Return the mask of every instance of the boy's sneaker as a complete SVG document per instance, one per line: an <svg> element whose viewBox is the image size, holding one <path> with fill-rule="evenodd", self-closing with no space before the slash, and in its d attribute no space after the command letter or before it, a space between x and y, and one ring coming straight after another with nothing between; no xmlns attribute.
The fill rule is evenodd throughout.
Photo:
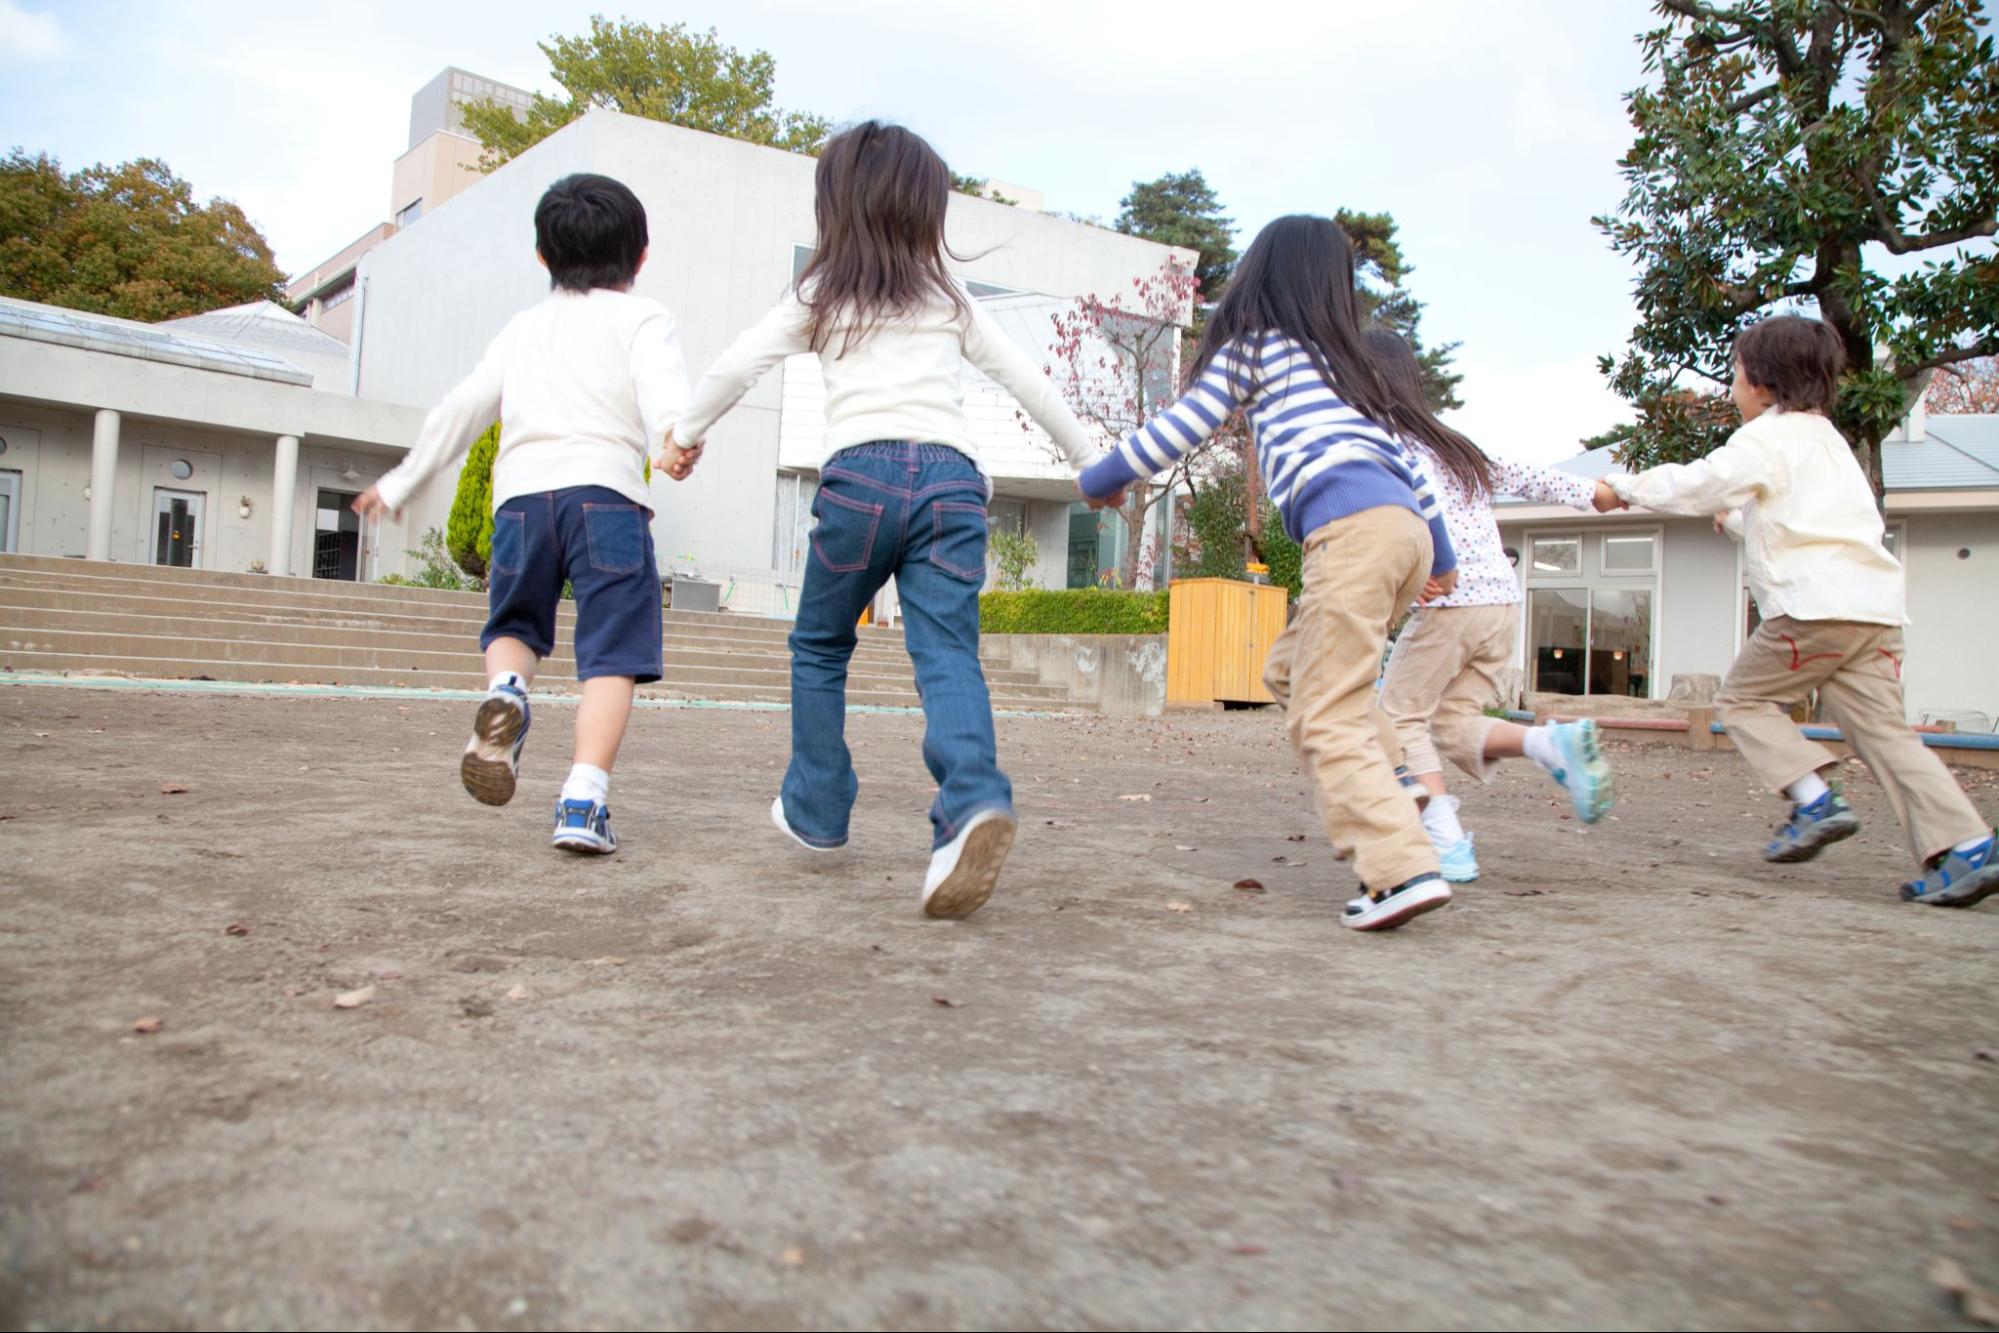
<svg viewBox="0 0 1999 1333"><path fill-rule="evenodd" d="M837 851L846 846L845 840L837 844L827 845L816 844L808 841L791 827L783 809L783 801L781 794L773 800L771 808L771 819L775 827L791 838L801 847L811 852L822 853Z"/></svg>
<svg viewBox="0 0 1999 1333"><path fill-rule="evenodd" d="M1765 849L1764 860L1772 862L1789 863L1810 860L1826 847L1857 833L1861 825L1836 784L1809 804L1794 805L1788 818Z"/></svg>
<svg viewBox="0 0 1999 1333"><path fill-rule="evenodd" d="M1368 893L1347 903L1343 915L1344 925L1356 930L1383 930L1396 928L1417 916L1446 905L1452 896L1449 886L1437 874L1424 874L1386 891Z"/></svg>
<svg viewBox="0 0 1999 1333"><path fill-rule="evenodd" d="M1475 856L1472 834L1468 834L1449 848L1439 848L1439 855L1442 876L1448 883L1467 883L1478 880L1480 873Z"/></svg>
<svg viewBox="0 0 1999 1333"><path fill-rule="evenodd" d="M934 850L925 879L922 902L925 913L932 918L959 919L973 914L988 901L1016 834L1016 819L1004 809L987 809L972 816L953 840Z"/></svg>
<svg viewBox="0 0 1999 1333"><path fill-rule="evenodd" d="M1583 719L1576 722L1550 724L1549 732L1561 758L1561 766L1551 772L1551 776L1568 790L1577 816L1585 825L1598 822L1610 811L1615 799L1611 769L1601 753L1597 723L1594 719Z"/></svg>
<svg viewBox="0 0 1999 1333"><path fill-rule="evenodd" d="M1999 890L1999 837L1990 837L1967 853L1954 850L1948 852L1919 880L1906 883L1900 889L1903 900L1947 907L1971 907Z"/></svg>
<svg viewBox="0 0 1999 1333"><path fill-rule="evenodd" d="M608 854L616 851L618 842L610 827L608 806L588 799L558 799L551 846L568 851L592 854Z"/></svg>
<svg viewBox="0 0 1999 1333"><path fill-rule="evenodd" d="M467 792L480 802L497 806L509 803L516 790L519 760L530 725L530 711L526 692L510 684L495 685L477 711L472 735L461 762L461 779Z"/></svg>

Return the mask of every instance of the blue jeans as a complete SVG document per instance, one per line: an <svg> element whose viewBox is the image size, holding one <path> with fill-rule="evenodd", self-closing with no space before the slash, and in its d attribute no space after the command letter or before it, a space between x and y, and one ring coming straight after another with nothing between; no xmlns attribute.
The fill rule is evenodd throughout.
<svg viewBox="0 0 1999 1333"><path fill-rule="evenodd" d="M897 582L906 638L925 715L924 761L940 788L931 810L933 849L951 840L969 817L988 809L1012 810L1012 784L997 766L993 717L979 657L979 594L984 581L987 538L986 483L974 465L957 450L937 445L879 442L844 449L826 464L812 511L815 518L798 612L792 634L792 758L781 789L786 819L795 833L814 846L844 845L859 785L844 738L846 682L860 615L892 575Z"/></svg>

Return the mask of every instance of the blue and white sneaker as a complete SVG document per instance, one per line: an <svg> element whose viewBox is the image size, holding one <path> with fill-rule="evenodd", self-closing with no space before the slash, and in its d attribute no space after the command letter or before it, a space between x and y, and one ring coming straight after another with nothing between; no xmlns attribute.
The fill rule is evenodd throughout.
<svg viewBox="0 0 1999 1333"><path fill-rule="evenodd" d="M1829 790L1810 803L1794 805L1786 822L1779 828L1763 854L1766 861L1782 863L1802 862L1814 858L1821 850L1858 832L1861 824L1835 783Z"/></svg>
<svg viewBox="0 0 1999 1333"><path fill-rule="evenodd" d="M1393 929L1420 915L1448 904L1452 896L1450 888L1437 874L1424 874L1395 887L1378 893L1371 891L1346 903L1342 922L1351 929L1367 931Z"/></svg>
<svg viewBox="0 0 1999 1333"><path fill-rule="evenodd" d="M610 827L608 805L585 799L558 799L551 846L568 851L592 854L608 854L617 851L617 840Z"/></svg>
<svg viewBox="0 0 1999 1333"><path fill-rule="evenodd" d="M1919 880L1906 883L1899 890L1903 900L1947 907L1971 907L1999 890L1999 836L1990 837L1967 853L1954 850L1947 853Z"/></svg>
<svg viewBox="0 0 1999 1333"><path fill-rule="evenodd" d="M508 683L495 686L479 706L471 738L461 761L461 780L467 792L480 802L496 806L507 804L515 794L520 757L531 723L527 692Z"/></svg>
<svg viewBox="0 0 1999 1333"><path fill-rule="evenodd" d="M1561 766L1550 775L1569 792L1577 816L1584 824L1593 824L1601 820L1612 808L1615 798L1611 769L1601 753L1597 723L1594 719L1583 719L1575 722L1550 724L1549 732L1561 758Z"/></svg>
<svg viewBox="0 0 1999 1333"><path fill-rule="evenodd" d="M1448 883L1459 884L1476 881L1480 876L1480 871L1475 857L1473 835L1469 833L1449 848L1439 848L1439 855L1442 876Z"/></svg>

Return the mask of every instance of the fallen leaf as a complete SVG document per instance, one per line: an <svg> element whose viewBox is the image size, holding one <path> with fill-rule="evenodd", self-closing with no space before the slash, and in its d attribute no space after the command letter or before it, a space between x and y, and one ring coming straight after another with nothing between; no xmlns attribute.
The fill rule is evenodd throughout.
<svg viewBox="0 0 1999 1333"><path fill-rule="evenodd" d="M1946 1225L1952 1229L1960 1232L1969 1233L1977 1231L1980 1227L1978 1222L1973 1216L1960 1214L1952 1216L1946 1219Z"/></svg>
<svg viewBox="0 0 1999 1333"><path fill-rule="evenodd" d="M1999 1299L1973 1283L1960 1264L1953 1258L1938 1256L1931 1261L1926 1275L1933 1283L1956 1298L1965 1317L1992 1326L1999 1326Z"/></svg>
<svg viewBox="0 0 1999 1333"><path fill-rule="evenodd" d="M1974 1052L1974 1060L1995 1063L1999 1063L1999 1052L1992 1049L1980 1049Z"/></svg>
<svg viewBox="0 0 1999 1333"><path fill-rule="evenodd" d="M468 997L461 999L461 1011L466 1017L473 1018L490 1017L495 1011L493 1004L488 1000L481 997Z"/></svg>
<svg viewBox="0 0 1999 1333"><path fill-rule="evenodd" d="M1263 892L1265 886L1259 881L1252 878L1246 878L1236 882L1233 887L1238 890L1257 892Z"/></svg>
<svg viewBox="0 0 1999 1333"><path fill-rule="evenodd" d="M937 995L933 995L932 1000L933 1004L939 1007L950 1008L960 1007L956 1002L946 997Z"/></svg>
<svg viewBox="0 0 1999 1333"><path fill-rule="evenodd" d="M1307 841L1307 835L1301 833L1287 836L1287 841L1294 842L1303 842Z"/></svg>
<svg viewBox="0 0 1999 1333"><path fill-rule="evenodd" d="M593 967L607 966L614 967L620 967L626 965L628 960L620 957L610 956L604 956L588 960L583 965Z"/></svg>
<svg viewBox="0 0 1999 1333"><path fill-rule="evenodd" d="M1147 793L1137 794L1122 795L1118 798L1122 801L1135 802L1149 802L1153 799L1151 794Z"/></svg>
<svg viewBox="0 0 1999 1333"><path fill-rule="evenodd" d="M1267 1253L1266 1248L1260 1245L1252 1244L1239 1244L1231 1247L1231 1253L1242 1256L1259 1256Z"/></svg>
<svg viewBox="0 0 1999 1333"><path fill-rule="evenodd" d="M787 1266L794 1267L801 1266L804 1262L804 1255L801 1249L797 1247L785 1249L779 1256L780 1262Z"/></svg>
<svg viewBox="0 0 1999 1333"><path fill-rule="evenodd" d="M1731 1201L1730 1196L1722 1193L1710 1193L1705 1196L1706 1202L1715 1206L1727 1206Z"/></svg>
<svg viewBox="0 0 1999 1333"><path fill-rule="evenodd" d="M241 922L235 922L225 927L225 935L236 937L243 937L249 935L249 928Z"/></svg>
<svg viewBox="0 0 1999 1333"><path fill-rule="evenodd" d="M1182 852L1193 852L1198 850L1198 847L1187 845L1176 845L1176 850Z"/></svg>
<svg viewBox="0 0 1999 1333"><path fill-rule="evenodd" d="M522 983L517 983L505 993L504 998L517 1001L531 998L528 988Z"/></svg>
<svg viewBox="0 0 1999 1333"><path fill-rule="evenodd" d="M341 1009L353 1009L368 1004L375 997L376 989L372 984L337 995L333 1002L334 1007Z"/></svg>
<svg viewBox="0 0 1999 1333"><path fill-rule="evenodd" d="M160 790L161 794L183 794L189 790L186 785L178 782L169 781L161 783Z"/></svg>
<svg viewBox="0 0 1999 1333"><path fill-rule="evenodd" d="M1180 913L1188 913L1194 910L1192 905L1186 902L1174 901L1166 904L1166 911Z"/></svg>
<svg viewBox="0 0 1999 1333"><path fill-rule="evenodd" d="M1525 889L1505 890L1504 893L1508 896L1543 896L1545 890L1529 888Z"/></svg>
<svg viewBox="0 0 1999 1333"><path fill-rule="evenodd" d="M139 1034L148 1035L158 1033L163 1028L163 1020L155 1015L138 1018L132 1025L132 1031Z"/></svg>

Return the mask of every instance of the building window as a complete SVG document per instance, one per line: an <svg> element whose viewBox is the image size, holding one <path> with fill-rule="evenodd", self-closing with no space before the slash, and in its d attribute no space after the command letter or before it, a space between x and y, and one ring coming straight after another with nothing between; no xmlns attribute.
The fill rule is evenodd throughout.
<svg viewBox="0 0 1999 1333"><path fill-rule="evenodd" d="M421 216L423 200L419 198L398 211L395 218L395 224L399 229L410 225Z"/></svg>
<svg viewBox="0 0 1999 1333"><path fill-rule="evenodd" d="M1652 534L1627 535L1606 533L1602 538L1601 567L1606 574L1650 574L1656 571L1657 537Z"/></svg>
<svg viewBox="0 0 1999 1333"><path fill-rule="evenodd" d="M989 506L988 517L989 532L1008 532L1018 536L1027 531L1027 506L1025 502L1005 500L993 500Z"/></svg>
<svg viewBox="0 0 1999 1333"><path fill-rule="evenodd" d="M1883 545L1889 554L1899 561L1904 560L1905 524L1892 524L1884 527Z"/></svg>
<svg viewBox="0 0 1999 1333"><path fill-rule="evenodd" d="M1581 571L1581 538L1576 536L1535 537L1531 542L1529 572L1533 575L1562 574L1579 575Z"/></svg>
<svg viewBox="0 0 1999 1333"><path fill-rule="evenodd" d="M320 312L324 313L346 303L354 297L358 286L351 278L345 284L320 298Z"/></svg>

